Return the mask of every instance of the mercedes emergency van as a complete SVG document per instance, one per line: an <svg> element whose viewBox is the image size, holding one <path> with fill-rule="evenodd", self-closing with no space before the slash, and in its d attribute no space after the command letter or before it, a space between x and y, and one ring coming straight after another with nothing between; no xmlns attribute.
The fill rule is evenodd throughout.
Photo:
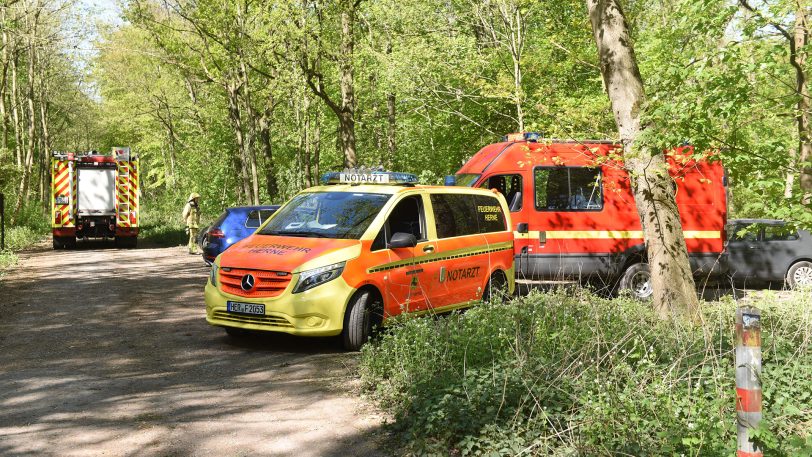
<svg viewBox="0 0 812 457"><path fill-rule="evenodd" d="M205 291L207 322L222 327L233 337L251 330L280 332L308 336L342 335L345 348L356 351L368 338L375 326L386 324L391 317L403 314L439 313L470 306L499 293L511 294L514 290L513 235L507 204L501 193L484 189L418 186L414 174L373 172L369 173L331 173L322 178L327 185L310 188L294 196L252 235L234 245L215 259Z"/></svg>

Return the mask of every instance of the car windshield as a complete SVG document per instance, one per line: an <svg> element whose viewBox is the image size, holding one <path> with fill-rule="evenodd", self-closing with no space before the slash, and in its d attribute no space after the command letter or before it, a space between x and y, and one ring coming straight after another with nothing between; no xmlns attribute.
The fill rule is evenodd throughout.
<svg viewBox="0 0 812 457"><path fill-rule="evenodd" d="M317 192L297 195L273 216L269 222L257 234L345 239L359 239L392 195L385 194L340 192Z"/></svg>
<svg viewBox="0 0 812 457"><path fill-rule="evenodd" d="M456 185L464 187L472 187L481 175L479 174L456 174Z"/></svg>

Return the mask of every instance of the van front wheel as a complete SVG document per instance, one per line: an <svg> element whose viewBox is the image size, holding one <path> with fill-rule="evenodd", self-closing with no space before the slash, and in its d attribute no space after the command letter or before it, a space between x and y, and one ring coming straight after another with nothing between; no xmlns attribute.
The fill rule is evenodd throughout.
<svg viewBox="0 0 812 457"><path fill-rule="evenodd" d="M363 290L356 293L350 301L345 312L343 333L342 331L343 346L346 350L353 351L358 351L368 340L372 333L375 326L380 324L382 320L382 305L374 294L368 290Z"/></svg>
<svg viewBox="0 0 812 457"><path fill-rule="evenodd" d="M648 265L644 263L637 263L628 267L619 281L618 287L620 291L626 290L635 298L639 300L647 300L651 298L653 292L650 269Z"/></svg>

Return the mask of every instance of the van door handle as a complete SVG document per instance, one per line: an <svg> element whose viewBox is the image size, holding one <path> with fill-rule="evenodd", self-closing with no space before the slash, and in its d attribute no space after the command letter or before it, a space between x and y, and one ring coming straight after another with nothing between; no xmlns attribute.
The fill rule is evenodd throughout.
<svg viewBox="0 0 812 457"><path fill-rule="evenodd" d="M539 241L540 245L545 245L547 241L547 238L546 231L540 231L539 234Z"/></svg>
<svg viewBox="0 0 812 457"><path fill-rule="evenodd" d="M424 245L423 252L426 253L433 252L435 248L431 245L426 245L425 247Z"/></svg>

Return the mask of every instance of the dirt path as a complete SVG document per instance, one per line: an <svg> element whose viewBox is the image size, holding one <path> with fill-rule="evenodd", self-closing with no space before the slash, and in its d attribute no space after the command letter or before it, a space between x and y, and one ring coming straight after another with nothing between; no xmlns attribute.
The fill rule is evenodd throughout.
<svg viewBox="0 0 812 457"><path fill-rule="evenodd" d="M382 417L358 398L357 354L343 353L334 339L302 339L280 335L258 336L237 343L206 323L202 291L208 272L199 257L186 255L181 248L142 248L127 251L97 244L74 251L53 251L44 245L21 256L20 264L0 282L0 455L111 456L140 455L180 456L283 455L383 455L378 446L385 438L381 430Z"/></svg>

